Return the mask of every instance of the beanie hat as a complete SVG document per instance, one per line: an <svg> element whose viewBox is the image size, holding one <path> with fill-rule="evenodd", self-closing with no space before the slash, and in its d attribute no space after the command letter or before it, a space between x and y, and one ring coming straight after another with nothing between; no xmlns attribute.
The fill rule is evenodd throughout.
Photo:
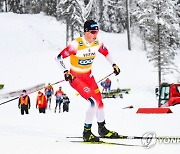
<svg viewBox="0 0 180 154"><path fill-rule="evenodd" d="M84 24L84 32L88 32L90 30L98 30L98 24L93 20L87 20Z"/></svg>

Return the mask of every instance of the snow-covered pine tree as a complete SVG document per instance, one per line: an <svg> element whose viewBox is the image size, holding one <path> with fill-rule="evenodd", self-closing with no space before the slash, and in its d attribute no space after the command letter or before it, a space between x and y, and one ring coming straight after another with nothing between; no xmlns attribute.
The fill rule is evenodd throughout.
<svg viewBox="0 0 180 154"><path fill-rule="evenodd" d="M102 1L90 0L89 0L88 4L86 1L85 5L86 3L85 10L85 19L90 20L94 20L99 23L100 18L100 14L102 7L101 2L102 4Z"/></svg>
<svg viewBox="0 0 180 154"><path fill-rule="evenodd" d="M84 20L84 1L82 0L62 0L58 3L57 8L57 15L58 19L62 19L65 20L67 26L66 33L66 43L67 45L69 41L74 39L74 35L78 32L79 33L83 32L82 31Z"/></svg>
<svg viewBox="0 0 180 154"><path fill-rule="evenodd" d="M176 56L177 43L180 41L179 28L175 10L175 1L163 0L139 0L137 4L138 9L133 13L134 19L136 19L136 21L140 29L144 34L145 32L144 39L148 42L147 53L148 60L153 62L155 67L158 69L159 83L160 85L161 81L161 75L165 75L173 72L174 71L178 71L176 66L174 62L175 54Z"/></svg>
<svg viewBox="0 0 180 154"><path fill-rule="evenodd" d="M0 3L0 12L4 12L4 1L1 0Z"/></svg>
<svg viewBox="0 0 180 154"><path fill-rule="evenodd" d="M19 0L9 0L8 2L7 0L8 9L9 7L8 12L19 13L23 13L22 10L21 1Z"/></svg>
<svg viewBox="0 0 180 154"><path fill-rule="evenodd" d="M42 4L43 0L25 0L24 3L24 7L25 13L36 14L41 12L42 10Z"/></svg>
<svg viewBox="0 0 180 154"><path fill-rule="evenodd" d="M108 1L103 1L103 6L102 17L100 21L101 25L101 29L107 32L110 32L119 33L124 31L126 24L126 5L125 0L120 1L118 0L106 0Z"/></svg>
<svg viewBox="0 0 180 154"><path fill-rule="evenodd" d="M180 27L180 0L177 2L176 9L176 11L179 24ZM180 44L179 45L180 47Z"/></svg>
<svg viewBox="0 0 180 154"><path fill-rule="evenodd" d="M57 0L44 0L42 5L43 9L43 13L44 12L48 15L56 17L56 12Z"/></svg>

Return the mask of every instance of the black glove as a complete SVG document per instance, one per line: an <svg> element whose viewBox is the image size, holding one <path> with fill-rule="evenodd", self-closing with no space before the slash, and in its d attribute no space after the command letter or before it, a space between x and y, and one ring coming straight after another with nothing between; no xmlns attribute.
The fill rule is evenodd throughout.
<svg viewBox="0 0 180 154"><path fill-rule="evenodd" d="M117 75L121 72L120 71L119 67L115 64L112 65L114 70L114 74Z"/></svg>
<svg viewBox="0 0 180 154"><path fill-rule="evenodd" d="M65 80L68 81L72 82L75 78L68 70L65 70L64 73Z"/></svg>

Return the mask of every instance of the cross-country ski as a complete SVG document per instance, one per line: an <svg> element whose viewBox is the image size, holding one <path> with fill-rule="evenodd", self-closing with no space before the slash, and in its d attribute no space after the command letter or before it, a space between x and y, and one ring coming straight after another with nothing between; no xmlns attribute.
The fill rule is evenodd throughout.
<svg viewBox="0 0 180 154"><path fill-rule="evenodd" d="M94 145L92 144L97 145L110 145L123 146L127 146L134 147L132 146L137 147L144 147L145 149L145 146L141 144L134 144L128 143L130 144L126 143L120 143L112 141L109 141L105 140L107 141L102 140L98 142L85 142L81 140L69 140L70 143L85 144L90 144ZM60 142L62 141L56 140L56 142Z"/></svg>

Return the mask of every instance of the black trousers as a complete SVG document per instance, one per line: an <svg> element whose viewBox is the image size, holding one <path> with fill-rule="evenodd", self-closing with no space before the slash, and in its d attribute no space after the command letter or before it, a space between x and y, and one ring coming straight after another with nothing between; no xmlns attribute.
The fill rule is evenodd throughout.
<svg viewBox="0 0 180 154"><path fill-rule="evenodd" d="M39 113L45 113L46 109L44 106L43 108L39 108Z"/></svg>
<svg viewBox="0 0 180 154"><path fill-rule="evenodd" d="M69 112L69 104L68 103L64 103L63 106L63 113L64 111Z"/></svg>
<svg viewBox="0 0 180 154"><path fill-rule="evenodd" d="M24 113L29 114L28 107L28 105L21 105L21 115L24 115Z"/></svg>

